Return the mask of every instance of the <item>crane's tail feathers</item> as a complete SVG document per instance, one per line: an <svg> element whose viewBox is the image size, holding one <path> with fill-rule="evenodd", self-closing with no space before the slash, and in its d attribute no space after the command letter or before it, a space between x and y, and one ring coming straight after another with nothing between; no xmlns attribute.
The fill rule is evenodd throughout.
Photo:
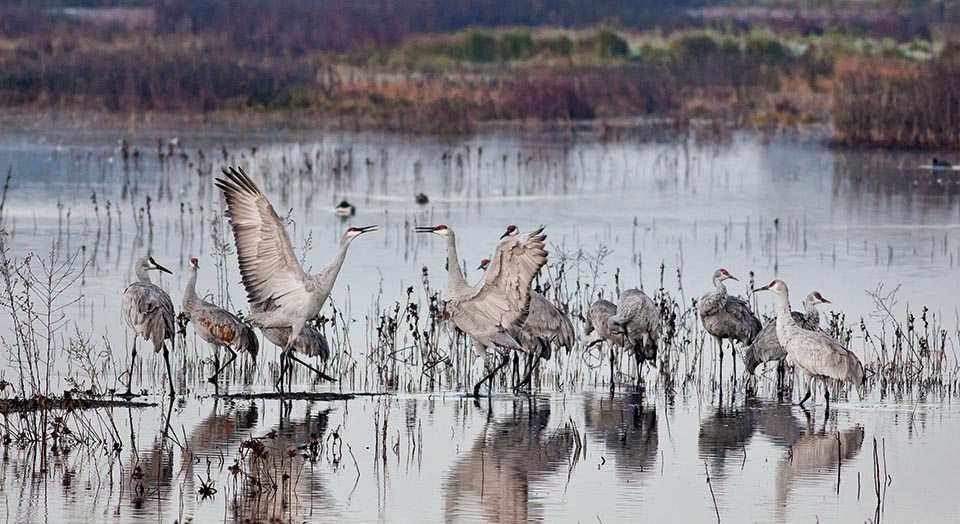
<svg viewBox="0 0 960 524"><path fill-rule="evenodd" d="M259 351L259 340L256 334L252 328L248 326L244 326L236 344L236 350L245 351L250 354L251 358L256 361Z"/></svg>

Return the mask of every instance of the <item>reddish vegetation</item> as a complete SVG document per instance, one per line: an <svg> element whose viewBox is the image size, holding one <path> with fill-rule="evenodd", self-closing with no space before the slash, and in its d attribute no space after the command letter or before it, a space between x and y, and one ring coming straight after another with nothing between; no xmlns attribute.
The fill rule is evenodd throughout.
<svg viewBox="0 0 960 524"><path fill-rule="evenodd" d="M884 147L935 148L960 148L960 63L947 61L928 64L908 64L883 60L849 60L837 63L833 106L834 142L841 145L869 144Z"/></svg>

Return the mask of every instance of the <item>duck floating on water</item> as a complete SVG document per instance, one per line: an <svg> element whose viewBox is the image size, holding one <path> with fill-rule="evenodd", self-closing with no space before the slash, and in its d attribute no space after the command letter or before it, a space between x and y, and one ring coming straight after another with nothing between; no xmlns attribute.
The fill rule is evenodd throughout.
<svg viewBox="0 0 960 524"><path fill-rule="evenodd" d="M335 209L336 216L346 217L355 215L356 211L356 208L346 200L342 200Z"/></svg>
<svg viewBox="0 0 960 524"><path fill-rule="evenodd" d="M931 162L931 166L935 169L952 169L953 165L949 162L944 160L933 157Z"/></svg>

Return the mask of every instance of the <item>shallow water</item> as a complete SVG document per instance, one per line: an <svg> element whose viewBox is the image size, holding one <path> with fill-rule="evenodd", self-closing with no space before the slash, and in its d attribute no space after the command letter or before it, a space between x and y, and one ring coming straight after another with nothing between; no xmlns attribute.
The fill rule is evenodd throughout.
<svg viewBox="0 0 960 524"><path fill-rule="evenodd" d="M881 478L890 475L879 507L886 522L941 522L960 509L948 477L960 464L951 444L960 420L952 406L856 403L836 404L825 422L823 406L814 406L807 414L798 407L757 400L722 410L706 404L641 401L637 394L589 392L529 397L502 395L478 402L455 395L408 394L329 402L292 401L282 415L279 401L235 401L190 400L172 411L177 444L165 453L158 445L166 409L114 412L122 434L131 421L140 436L137 454L124 451L121 463L98 455L87 461L75 456L54 461L53 472L37 491L20 499L10 489L19 485L18 471L30 469L14 452L6 471L8 517L30 521L40 507L54 523L66 514L71 522L192 521L453 522L632 522L638 518L690 522L713 522L718 510L724 522L861 522L876 518L878 504L874 472L874 438L877 442ZM236 476L230 471L237 447L252 436L265 442L269 454L257 478L279 484L255 496L247 478L252 466ZM310 456L311 434L327 435L324 449L308 460L285 458L289 449ZM202 482L212 481L217 493L206 499L197 494ZM107 473L118 479L119 487L107 483ZM129 478L138 465L144 478ZM342 440L339 444L329 436L334 429Z"/></svg>
<svg viewBox="0 0 960 524"><path fill-rule="evenodd" d="M850 347L868 363L878 357L858 326L875 334L893 331L866 290L900 288L891 309L898 319L929 306L933 327L957 338L956 285L960 264L960 175L925 169L927 154L837 153L811 142L741 133L720 141L656 132L607 141L571 133L486 132L468 139L256 129L218 130L153 126L136 128L11 120L0 126L0 166L13 174L2 211L11 259L56 249L88 263L76 288L81 299L66 309L67 331L85 333L95 350L95 374L61 349L51 360L50 391L62 391L75 379L82 387L118 388L117 374L126 368L130 338L118 306L134 260L148 251L177 274L159 278L178 305L190 256L201 259L199 289L234 310L246 309L235 258L216 244L233 237L218 221L220 203L211 183L222 165L243 165L289 221L293 243L315 271L326 264L345 228L380 223L381 231L355 241L324 314L343 318L327 332L337 352L338 385L314 385L305 374L297 375L295 390L394 393L336 401L216 400L205 378L211 352L188 330L173 354L179 398L168 412L161 361L148 354L134 379L161 407L83 414L93 433L118 436L122 450L79 449L55 456L48 468L32 448L9 447L2 483L7 502L0 512L15 521L304 521L345 522L478 521L617 522L649 517L693 521L799 521L850 522L877 518L873 442L876 438L881 475L890 474L881 517L891 522L942 520L960 509L947 481L958 462L949 446L960 429L950 390L924 395L871 393L834 403L827 422L822 404L812 407L810 423L799 408L764 400L718 395L708 380L716 365L684 353L671 355L693 379L664 388L648 370L646 399L619 390L612 398L598 389L609 373L604 356L575 354L551 361L537 397L496 393L478 404L461 396L481 367L469 357L425 384L423 367L406 363L411 330L401 325L391 366L399 377L384 382L375 322L398 301L427 306L423 269L432 291L445 284L443 243L411 233L412 225L445 223L457 230L460 255L470 275L507 225L547 226L552 263L542 276L569 297L574 318L599 289L609 298L618 287L658 288L663 263L663 288L684 305L710 288L710 275L722 265L741 278L730 291L745 294L752 271L760 284L776 276L790 283L795 308L810 289L822 291L855 334ZM242 355L220 392L271 392L277 352L266 343L255 366ZM266 459L254 460L241 442L269 435ZM1 378L16 384L20 368L7 343ZM332 207L344 197L358 207L355 218L335 218ZM210 476L218 493L201 501L199 478ZM947 383L957 374L956 353L946 353ZM758 310L771 313L772 296L754 297ZM13 321L3 314L0 329L7 341ZM418 191L430 196L426 207L413 202ZM118 140L131 144L125 161ZM312 440L320 455L309 457Z"/></svg>

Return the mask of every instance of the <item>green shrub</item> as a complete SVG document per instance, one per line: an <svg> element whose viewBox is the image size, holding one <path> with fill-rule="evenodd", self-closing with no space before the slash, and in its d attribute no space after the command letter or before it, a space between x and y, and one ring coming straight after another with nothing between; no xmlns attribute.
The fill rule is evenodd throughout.
<svg viewBox="0 0 960 524"><path fill-rule="evenodd" d="M571 55L574 47L574 43L572 39L565 35L557 35L536 40L536 46L539 51L547 51L552 54L557 56L568 57Z"/></svg>
<svg viewBox="0 0 960 524"><path fill-rule="evenodd" d="M622 58L628 56L629 50L627 42L614 31L605 29L600 31L597 36L598 54L600 58Z"/></svg>
<svg viewBox="0 0 960 524"><path fill-rule="evenodd" d="M496 40L489 34L479 31L470 31L463 39L460 45L460 58L473 62L490 62L494 60L496 56Z"/></svg>
<svg viewBox="0 0 960 524"><path fill-rule="evenodd" d="M518 59L529 59L533 54L534 45L530 32L526 31L508 31L503 34L497 42L496 47L496 54L502 60L506 61Z"/></svg>

